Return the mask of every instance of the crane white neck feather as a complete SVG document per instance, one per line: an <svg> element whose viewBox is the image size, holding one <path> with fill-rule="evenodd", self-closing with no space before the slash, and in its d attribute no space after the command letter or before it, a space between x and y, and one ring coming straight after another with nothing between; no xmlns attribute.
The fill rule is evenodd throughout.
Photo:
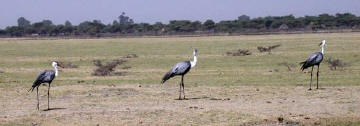
<svg viewBox="0 0 360 126"><path fill-rule="evenodd" d="M324 48L325 44L322 44L321 51L322 54L324 54Z"/></svg>
<svg viewBox="0 0 360 126"><path fill-rule="evenodd" d="M55 76L58 76L58 71L57 66L54 66L55 72Z"/></svg>
<svg viewBox="0 0 360 126"><path fill-rule="evenodd" d="M193 61L190 61L191 67L194 67L196 65L197 61L197 57L198 56L194 55Z"/></svg>

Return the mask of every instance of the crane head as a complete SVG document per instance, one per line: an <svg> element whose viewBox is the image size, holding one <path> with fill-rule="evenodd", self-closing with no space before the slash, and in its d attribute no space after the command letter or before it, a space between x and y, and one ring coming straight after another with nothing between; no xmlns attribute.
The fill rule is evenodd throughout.
<svg viewBox="0 0 360 126"><path fill-rule="evenodd" d="M193 54L195 57L197 54L197 49L194 49Z"/></svg>
<svg viewBox="0 0 360 126"><path fill-rule="evenodd" d="M53 67L57 67L58 66L62 68L63 68L57 61L53 61L52 64Z"/></svg>
<svg viewBox="0 0 360 126"><path fill-rule="evenodd" d="M320 46L324 46L326 42L326 40L322 40L321 44L320 42L319 45Z"/></svg>

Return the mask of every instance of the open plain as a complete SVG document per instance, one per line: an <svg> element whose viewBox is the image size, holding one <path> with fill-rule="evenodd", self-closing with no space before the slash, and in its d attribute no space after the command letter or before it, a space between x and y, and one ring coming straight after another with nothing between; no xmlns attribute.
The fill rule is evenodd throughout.
<svg viewBox="0 0 360 126"><path fill-rule="evenodd" d="M166 37L156 38L150 37L130 38L94 39L42 39L38 40L21 38L0 38L0 125L133 125L360 125L360 33L323 33L318 34L255 35L232 36L192 37ZM40 87L40 111L36 111L36 92L27 92L38 73L46 69L52 69L50 63L54 60L73 64L79 67L60 69L59 75L52 84L50 102L51 110L47 110L47 85ZM186 100L177 100L180 77L176 77L160 85L161 78L175 63L192 59L192 52L193 48L198 48L198 63L185 77L185 88ZM319 44L323 39L327 40L325 48L325 58L320 68L319 90L315 90L316 76L313 81L314 90L308 91L310 76L309 70L300 71L299 63L306 59L309 54L320 50ZM93 60L99 60L109 62L117 59L123 59L127 62L116 67L115 71L125 73L120 76L92 76L95 67ZM339 59L346 64L342 67L332 71L326 61L330 58ZM258 52L257 46L269 46L278 44L282 45L274 50L270 54ZM235 51L239 49L248 49L252 55L240 56L228 56L226 52ZM135 53L137 57L125 57Z"/></svg>

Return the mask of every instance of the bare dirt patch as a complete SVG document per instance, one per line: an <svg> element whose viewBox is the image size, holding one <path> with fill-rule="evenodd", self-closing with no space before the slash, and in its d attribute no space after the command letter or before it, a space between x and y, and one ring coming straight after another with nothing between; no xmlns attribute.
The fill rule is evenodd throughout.
<svg viewBox="0 0 360 126"><path fill-rule="evenodd" d="M177 85L167 85L111 85L107 86L93 85L73 85L52 87L50 107L54 109L47 111L36 111L36 93L27 93L26 89L16 88L12 90L4 89L0 89L0 124L21 124L30 125L34 124L45 125L152 125L210 125L223 125L227 124L240 125L299 125L303 124L308 125L325 125L327 120L336 119L340 117L344 120L349 119L353 120L360 119L360 87L356 86L348 87L325 87L319 90L307 91L307 87L294 87L290 86L284 87L273 86L269 87L245 86L185 86L185 91L187 100L175 100L178 95L178 89ZM40 109L46 109L46 87L40 87L41 91L40 104Z"/></svg>

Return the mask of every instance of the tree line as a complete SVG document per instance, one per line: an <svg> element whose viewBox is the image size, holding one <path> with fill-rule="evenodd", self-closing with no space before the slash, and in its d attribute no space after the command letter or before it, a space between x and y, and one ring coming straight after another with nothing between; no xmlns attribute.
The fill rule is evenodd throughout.
<svg viewBox="0 0 360 126"><path fill-rule="evenodd" d="M168 35L185 34L208 33L229 33L258 32L296 31L312 31L321 30L344 29L360 29L360 17L350 13L339 13L334 15L326 14L322 14L315 16L296 17L292 15L278 16L272 16L252 18L246 15L242 15L233 20L227 20L216 22L210 19L203 22L186 20L171 20L167 25L161 22L157 22L152 24L148 23L134 23L134 20L128 16L123 12L118 18L111 23L107 24L102 23L100 20L86 21L82 22L78 25L74 25L69 21L67 21L63 24L55 24L50 20L45 20L38 22L31 23L31 22L23 17L18 18L17 22L18 26L9 26L4 29L0 29L0 36L14 37L29 36L98 36L96 37L105 36L110 34L119 35Z"/></svg>

